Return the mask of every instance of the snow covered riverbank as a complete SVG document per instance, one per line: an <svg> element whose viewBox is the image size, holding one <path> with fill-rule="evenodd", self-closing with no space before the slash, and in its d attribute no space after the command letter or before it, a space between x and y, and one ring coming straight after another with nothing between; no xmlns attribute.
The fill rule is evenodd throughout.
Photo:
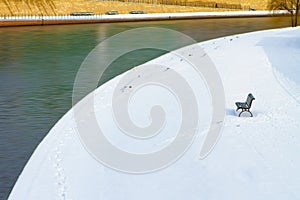
<svg viewBox="0 0 300 200"><path fill-rule="evenodd" d="M207 200L214 199L300 199L300 158L298 154L300 150L300 106L299 102L300 74L299 62L300 50L300 28L286 28L225 37L185 47L174 52L177 54L167 54L150 62L167 66L185 77L193 90L198 101L199 109L199 125L196 137L192 145L178 161L166 168L156 172L143 174L133 174L116 171L105 166L96 161L83 146L76 131L76 126L71 110L59 121L35 151L18 180L11 194L9 199L150 199L203 199ZM106 136L114 145L131 152L151 152L163 148L172 142L174 130L179 128L180 119L176 119L180 113L176 100L172 100L172 96L154 87L150 87L139 90L131 105L133 119L140 124L148 124L148 106L155 105L157 98L161 106L166 109L166 123L161 134L154 137L150 141L132 142L132 138L120 134L111 115L111 99L114 87L123 76L119 76L95 90L95 107L97 120L106 132ZM204 79L195 75L194 70L190 68L176 55L200 56L192 54L195 46L200 46L211 59L219 73L224 88L226 108L226 114L223 124L222 136L209 156L202 160L199 159L199 151L205 137L211 119L212 109L209 92L206 87ZM239 118L235 112L234 101L244 101L250 91L256 98L251 109L254 114L254 118L244 117ZM151 78L152 74L141 74L141 78L146 75ZM80 105L84 110L87 105ZM160 97L153 99L156 94Z"/></svg>
<svg viewBox="0 0 300 200"><path fill-rule="evenodd" d="M233 11L231 12L201 12L179 13L164 13L142 14L130 14L108 15L79 16L10 16L12 17L6 16L7 17L0 16L0 26L11 26L34 25L43 25L66 24L76 24L87 23L120 22L141 21L164 20L192 19L213 18L223 18L246 17L258 17L277 16L288 15L287 11Z"/></svg>

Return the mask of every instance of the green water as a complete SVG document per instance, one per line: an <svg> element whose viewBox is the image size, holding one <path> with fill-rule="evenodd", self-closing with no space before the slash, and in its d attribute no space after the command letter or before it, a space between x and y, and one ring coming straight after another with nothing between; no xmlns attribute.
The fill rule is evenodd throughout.
<svg viewBox="0 0 300 200"><path fill-rule="evenodd" d="M201 41L233 34L273 28L289 26L289 18L278 17L274 18L265 18L208 19L126 23L96 24L56 26L21 27L0 28L0 199L6 199L14 184L33 151L55 123L72 107L72 87L78 69L86 56L97 44L113 35L126 30L142 27L162 27L179 31L192 37L197 41ZM111 65L107 70L99 84L104 82L130 68L165 53L164 51L149 49L144 49L126 54ZM157 40L161 40L159 36L153 35Z"/></svg>

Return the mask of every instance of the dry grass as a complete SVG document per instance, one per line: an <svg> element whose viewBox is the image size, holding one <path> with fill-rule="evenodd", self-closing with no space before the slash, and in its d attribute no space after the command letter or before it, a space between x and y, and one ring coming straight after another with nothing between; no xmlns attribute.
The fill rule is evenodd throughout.
<svg viewBox="0 0 300 200"><path fill-rule="evenodd" d="M208 8L200 7L178 6L172 5L152 4L127 2L111 1L80 0L0 0L0 15L67 15L73 12L79 12L90 11L96 14L103 14L110 10L116 10L122 14L128 13L132 10L144 10L148 13L155 13L178 12L188 12L211 11L224 11L225 9ZM202 0L202 2L212 2L221 3L240 4L242 7L242 9L247 9L250 7L254 7L258 9L266 9L268 0ZM199 0L180 0L183 2L199 2ZM174 2L178 2L178 0L174 0ZM142 0L135 0L140 2ZM134 0L128 0L133 2ZM172 3L172 0L168 1Z"/></svg>
<svg viewBox="0 0 300 200"><path fill-rule="evenodd" d="M263 10L267 10L268 6L269 0L241 0L241 4L245 6L246 6L259 9Z"/></svg>

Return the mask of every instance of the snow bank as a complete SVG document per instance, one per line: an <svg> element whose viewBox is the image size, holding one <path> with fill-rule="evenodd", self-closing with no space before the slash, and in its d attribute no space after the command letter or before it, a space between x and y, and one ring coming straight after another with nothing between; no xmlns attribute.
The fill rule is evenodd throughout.
<svg viewBox="0 0 300 200"><path fill-rule="evenodd" d="M196 77L190 68L184 68L185 64L172 54L167 54L150 62L163 64L171 67L186 77L193 89L200 105L198 134L192 145L182 158L172 165L158 172L136 175L119 172L106 167L97 162L83 147L75 130L75 125L71 110L56 124L36 150L24 169L10 195L10 199L150 199L206 199L250 199L295 199L300 198L300 159L298 155L300 151L299 121L300 117L299 91L300 83L299 62L300 44L300 28L286 28L225 37L197 44L203 48L213 61L222 79L226 97L226 115L221 138L210 155L202 160L198 160L199 150L210 122L211 109L209 93L206 88L204 80L200 77ZM113 120L109 118L111 112L110 101L113 89L120 76L94 91L96 102L97 120L109 134L106 135L114 144L129 151L152 151L167 145L172 138L170 131L177 128L175 116L180 112L170 108L171 115L166 117L174 122L165 126L164 137L157 139L153 138L151 142L131 143L128 138L119 136ZM234 101L244 101L250 91L256 98L251 109L255 117L236 117ZM155 101L150 97L158 92L153 88L148 88L148 92L141 90L142 99L135 98L136 103L143 101L151 105ZM175 51L180 54L188 54L192 53L193 45ZM161 105L165 106L177 104L166 95ZM141 110L137 110L137 119L144 123L148 122L141 119ZM158 94L165 95L162 91Z"/></svg>
<svg viewBox="0 0 300 200"><path fill-rule="evenodd" d="M62 24L71 24L90 23L113 22L143 21L160 20L190 19L213 18L223 18L246 17L255 17L278 16L289 15L289 13L285 11L275 10L277 11L241 11L219 12L196 12L174 13L162 13L140 14L131 14L109 15L105 15L79 16L23 16L0 16L0 26L12 26L35 25L39 25Z"/></svg>

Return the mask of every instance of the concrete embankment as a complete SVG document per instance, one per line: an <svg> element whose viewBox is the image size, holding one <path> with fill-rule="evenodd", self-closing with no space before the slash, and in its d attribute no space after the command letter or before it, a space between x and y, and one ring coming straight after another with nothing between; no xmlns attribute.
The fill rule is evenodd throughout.
<svg viewBox="0 0 300 200"><path fill-rule="evenodd" d="M104 15L82 16L30 16L4 17L0 17L0 27L11 26L41 25L47 25L70 24L95 23L122 22L138 21L169 20L189 19L222 18L252 17L260 17L273 16L288 15L285 11L237 11L233 12L202 12L180 13L170 13L148 14L131 14L109 15Z"/></svg>

